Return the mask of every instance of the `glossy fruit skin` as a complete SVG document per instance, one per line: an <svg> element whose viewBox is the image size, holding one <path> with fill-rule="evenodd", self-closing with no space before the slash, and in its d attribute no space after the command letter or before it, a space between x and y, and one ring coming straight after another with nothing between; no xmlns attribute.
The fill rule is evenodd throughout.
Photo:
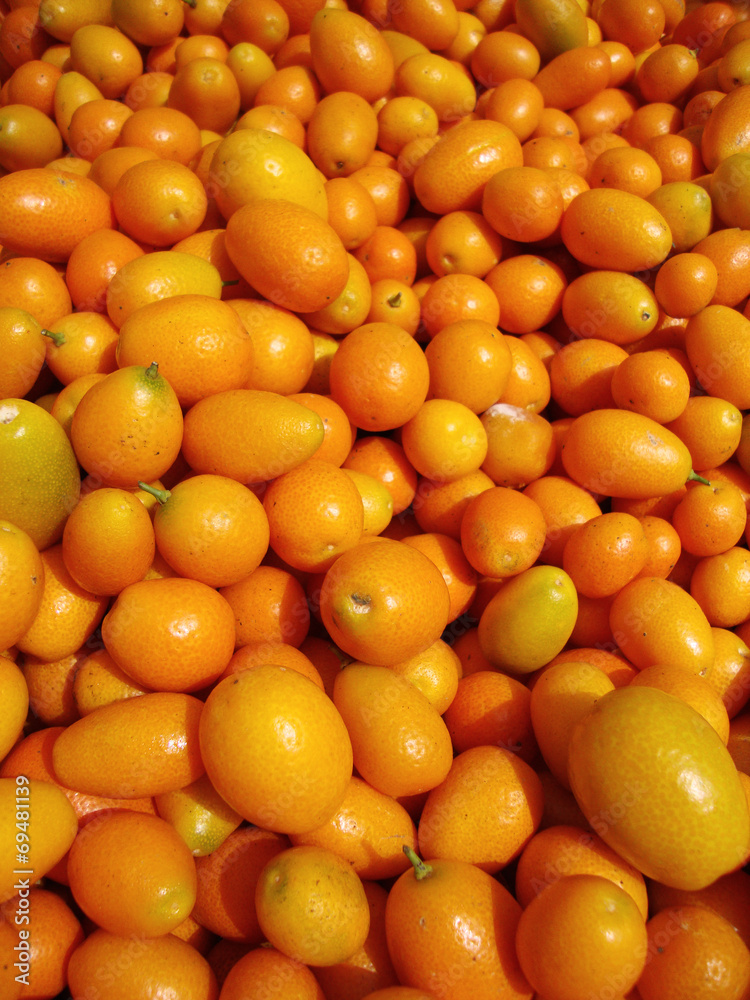
<svg viewBox="0 0 750 1000"><path fill-rule="evenodd" d="M3 306L0 310L0 339L5 360L4 370L0 376L0 392L3 397L17 398L25 396L33 387L38 377L45 359L47 341L37 320L25 310Z"/></svg>
<svg viewBox="0 0 750 1000"><path fill-rule="evenodd" d="M707 170L712 171L730 155L750 151L750 128L747 117L748 99L750 95L745 87L739 87L727 95L716 108L717 114L711 114L701 137L701 151Z"/></svg>
<svg viewBox="0 0 750 1000"><path fill-rule="evenodd" d="M70 884L76 900L86 914L105 930L120 935L141 934L145 937L156 937L175 929L192 911L196 894L196 878L194 862L188 847L174 828L162 818L125 810L111 810L83 827L72 846L69 859ZM137 884L133 886L132 869L141 861L143 865Z"/></svg>
<svg viewBox="0 0 750 1000"><path fill-rule="evenodd" d="M229 300L231 306L239 315L252 340L254 348L254 358L250 375L245 384L246 388L295 396L306 386L311 377L316 359L315 342L307 325L298 316L283 308L261 299L253 299L238 297ZM306 405L305 399L296 399Z"/></svg>
<svg viewBox="0 0 750 1000"><path fill-rule="evenodd" d="M506 125L488 120L481 122L467 122L450 131L429 153L414 175L415 194L424 208L442 215L459 210L480 211L484 187L493 172L503 168L522 166L521 143ZM440 184L439 178L447 172L450 179L450 185Z"/></svg>
<svg viewBox="0 0 750 1000"><path fill-rule="evenodd" d="M415 415L426 399L429 385L429 367L424 355L414 339L404 330L394 324L374 322L361 325L350 331L342 340L332 359L329 374L331 396L345 411L350 421L358 427L370 431L384 431L400 427Z"/></svg>
<svg viewBox="0 0 750 1000"><path fill-rule="evenodd" d="M351 743L343 720L329 698L313 683L295 671L269 664L225 678L210 692L200 726L200 744L209 777L221 796L244 818L274 832L295 833L313 829L332 818L345 796L352 771ZM254 732L253 741L247 740L247 731Z"/></svg>
<svg viewBox="0 0 750 1000"><path fill-rule="evenodd" d="M624 858L649 877L677 889L702 889L743 862L750 842L750 822L745 795L730 755L712 726L691 707L665 692L644 687L624 687L606 694L576 728L570 740L569 777L573 793L595 831ZM709 853L704 850L706 844L713 845Z"/></svg>
<svg viewBox="0 0 750 1000"><path fill-rule="evenodd" d="M582 337L592 336L620 345L634 343L646 336L656 326L659 310L653 294L645 284L632 275L614 271L599 270L589 272L574 279L566 289L562 300L562 315L569 327ZM600 314L598 308L599 304L612 300L613 304Z"/></svg>
<svg viewBox="0 0 750 1000"><path fill-rule="evenodd" d="M326 1000L344 1000L357 993L395 986L397 979L388 952L385 933L385 912L388 892L379 882L365 880L363 883L370 913L370 928L364 945L347 960L334 966L315 968L315 978L321 988L321 999L315 996L314 1000L322 1000L324 987Z"/></svg>
<svg viewBox="0 0 750 1000"><path fill-rule="evenodd" d="M710 674L715 651L709 622L694 598L671 580L641 577L635 579L624 585L615 597L610 607L609 622L615 642L632 663L640 669L658 663L672 663L702 675Z"/></svg>
<svg viewBox="0 0 750 1000"><path fill-rule="evenodd" d="M562 52L549 61L533 81L543 95L546 107L556 108L566 111L579 106L592 98L602 89L610 84L611 70L602 56L606 54L600 48L587 46L572 50L573 55L568 55Z"/></svg>
<svg viewBox="0 0 750 1000"><path fill-rule="evenodd" d="M516 946L523 971L531 983L546 996L561 1000L577 1000L581 996L594 994L615 977L628 989L634 985L642 970L647 956L647 935L643 918L635 902L621 886L598 874L565 875L528 903L521 916L516 937ZM575 953L579 945L583 959Z"/></svg>
<svg viewBox="0 0 750 1000"><path fill-rule="evenodd" d="M595 833L573 823L555 823L538 831L521 854L516 868L515 885L516 897L524 908L550 885L564 875L589 873L600 875L610 879L628 892L635 902L644 920L648 918L649 902L645 879L634 867L628 864Z"/></svg>
<svg viewBox="0 0 750 1000"><path fill-rule="evenodd" d="M542 510L546 524L547 532L540 558L541 562L558 566L562 565L562 557L566 541L576 528L590 519L599 515L602 511L591 494L583 489L566 476L549 474L531 482L525 491L530 499L534 500Z"/></svg>
<svg viewBox="0 0 750 1000"><path fill-rule="evenodd" d="M79 586L73 578L65 565L62 552L62 544L58 543L41 552L41 560L44 566L44 588L39 610L26 632L15 641L22 652L38 658L43 662L54 663L76 654L97 628L109 601L105 596L92 594Z"/></svg>
<svg viewBox="0 0 750 1000"><path fill-rule="evenodd" d="M660 423L668 423L679 416L687 404L690 393L690 380L679 359L681 355L671 353L666 349L634 353L615 368L610 385L612 397L617 407L634 411L650 417Z"/></svg>
<svg viewBox="0 0 750 1000"><path fill-rule="evenodd" d="M225 137L216 149L211 162L210 179L213 193L220 210L227 220L237 209L252 199L272 197L293 200L313 210L322 218L327 218L327 205L322 180L309 157L289 140L263 129L250 128L239 130Z"/></svg>
<svg viewBox="0 0 750 1000"><path fill-rule="evenodd" d="M4 219L0 232L0 238L5 248L21 255L37 256L50 261L66 262L73 249L82 238L98 229L114 227L114 214L109 196L92 181L85 177L74 177L70 174L58 175L44 167L13 171L0 179L0 203L3 207Z"/></svg>
<svg viewBox="0 0 750 1000"><path fill-rule="evenodd" d="M460 525L460 540L467 559L478 573L497 579L513 577L531 568L544 548L546 526L541 510L534 501L517 491L505 486L494 486L477 493L468 501Z"/></svg>
<svg viewBox="0 0 750 1000"><path fill-rule="evenodd" d="M577 196L563 214L560 231L563 242L577 260L591 267L632 272L647 269L663 262L672 247L672 237L668 224L661 214L644 199L625 191L603 188L594 188Z"/></svg>
<svg viewBox="0 0 750 1000"><path fill-rule="evenodd" d="M538 565L530 568L506 581L484 609L479 621L479 639L482 650L493 665L514 674L532 672L547 663L559 653L569 638L575 623L578 607L578 598L572 581L565 571L557 567Z"/></svg>
<svg viewBox="0 0 750 1000"><path fill-rule="evenodd" d="M307 966L290 958L271 946L263 945L241 955L230 968L221 985L221 991L225 1000L260 1000L274 990L275 984L282 983L289 994L300 1000L325 1000L323 992L312 972Z"/></svg>
<svg viewBox="0 0 750 1000"><path fill-rule="evenodd" d="M35 404L25 400L11 398L0 401L0 451L3 455L4 498L0 503L0 517L10 521L26 532L39 550L44 549L61 538L67 516L77 502L80 491L80 474L77 461L66 435L57 421Z"/></svg>
<svg viewBox="0 0 750 1000"><path fill-rule="evenodd" d="M481 422L487 432L488 444L487 455L481 467L498 485L514 488L521 488L536 480L547 473L554 459L555 449L551 424L539 414L510 404L494 403L481 416Z"/></svg>
<svg viewBox="0 0 750 1000"><path fill-rule="evenodd" d="M204 222L208 205L207 196L203 185L195 173L187 165L158 158L137 163L125 170L115 185L111 195L112 207L120 229L133 238L148 245L165 248L195 233Z"/></svg>
<svg viewBox="0 0 750 1000"><path fill-rule="evenodd" d="M363 506L363 520L362 537L377 536L386 528L392 519L393 511L393 498L385 485L377 480L374 476L354 470L346 469L346 473L351 479L360 494Z"/></svg>
<svg viewBox="0 0 750 1000"><path fill-rule="evenodd" d="M321 615L331 638L351 656L370 664L387 665L400 662L423 651L439 638L448 621L450 595L438 568L422 553L389 538L377 538L357 545L343 553L325 575L321 588ZM415 593L414 579L419 576L420 590ZM390 564L392 575L390 580L384 576Z"/></svg>
<svg viewBox="0 0 750 1000"><path fill-rule="evenodd" d="M254 905L255 889L260 872L268 861L291 844L286 836L248 825L243 825L230 834L223 843L207 855L196 859L198 890L193 915L200 925L227 941L252 947L259 945L263 939Z"/></svg>
<svg viewBox="0 0 750 1000"><path fill-rule="evenodd" d="M148 368L134 365L119 369L104 378L86 394L76 409L71 426L71 443L81 464L89 474L96 475L107 485L126 488L136 486L139 480L150 482L157 479L169 469L179 452L183 419L178 399L170 384L158 372L158 365L151 364Z"/></svg>
<svg viewBox="0 0 750 1000"><path fill-rule="evenodd" d="M687 181L673 181L662 185L646 198L662 215L669 225L673 241L675 253L687 252L711 232L714 221L714 211L711 198L705 188L693 182Z"/></svg>
<svg viewBox="0 0 750 1000"><path fill-rule="evenodd" d="M724 628L742 626L743 632L742 638L746 639L744 624L750 613L750 565L747 548L734 546L722 553L700 559L694 568L690 580L690 593L699 604L710 623L713 627Z"/></svg>
<svg viewBox="0 0 750 1000"><path fill-rule="evenodd" d="M726 400L742 410L750 404L750 366L747 359L748 346L750 342L750 320L737 310L726 305L710 305L688 321L685 337L685 350L702 386L712 395Z"/></svg>
<svg viewBox="0 0 750 1000"><path fill-rule="evenodd" d="M429 793L420 817L419 830L420 851L425 857L453 858L470 862L492 875L505 868L519 853L538 828L541 821L544 797L541 782L533 769L509 749L501 746L476 746L468 749L455 757L450 772L443 782ZM477 844L477 830L485 829L487 833ZM476 794L480 783L482 788L481 797Z"/></svg>
<svg viewBox="0 0 750 1000"><path fill-rule="evenodd" d="M19 894L3 908L5 920L4 925L15 930L15 943L30 944L29 994L44 997L56 995L65 988L67 981L67 970L70 953L81 944L85 936L81 923L69 904L52 889L33 886L23 896ZM19 941L21 928L28 928L24 921L29 912L34 912L36 933L33 939ZM14 979L14 985L24 986ZM15 967L12 971L19 973L19 968ZM10 993L11 998L17 994Z"/></svg>
<svg viewBox="0 0 750 1000"><path fill-rule="evenodd" d="M509 748L522 760L531 763L537 758L538 750L530 719L530 693L528 687L520 681L490 667L490 663L484 663L477 645L476 652L473 647L470 654L460 657L464 673L459 682L456 694L444 715L455 751L460 753L473 747L495 745ZM476 640L476 629L465 634L457 642L455 651L457 656ZM475 668L475 656L479 661Z"/></svg>
<svg viewBox="0 0 750 1000"><path fill-rule="evenodd" d="M268 518L271 548L290 565L304 572L325 572L340 554L358 543L362 536L364 513L359 493L344 471L326 461L314 457L270 483L265 493L263 503Z"/></svg>
<svg viewBox="0 0 750 1000"><path fill-rule="evenodd" d="M599 515L573 533L567 543L563 552L563 568L571 575L578 593L590 598L599 598L612 596L643 570L649 550L647 541L640 522L631 515L611 511L606 514Z"/></svg>
<svg viewBox="0 0 750 1000"><path fill-rule="evenodd" d="M63 556L66 566L78 585L91 593L111 595L117 594L127 585L142 579L150 569L155 553L152 522L147 509L140 499L128 491L119 491L103 488L82 499L68 518L63 535Z"/></svg>
<svg viewBox="0 0 750 1000"><path fill-rule="evenodd" d="M242 822L242 817L226 804L205 774L184 788L153 797L158 813L177 831L190 849L191 854L196 858L203 857L215 851Z"/></svg>
<svg viewBox="0 0 750 1000"><path fill-rule="evenodd" d="M63 856L71 846L78 830L78 822L75 812L61 789L48 782L19 776L18 778L0 778L0 800L3 816L2 863L0 882L0 904L18 895L17 881L21 877L13 872L17 868L23 871L26 864L33 870L32 881L48 872ZM17 821L28 823L26 830L15 828L16 811L30 814ZM26 833L26 837L15 838L15 832ZM29 845L35 843L37 847L33 856ZM28 862L20 862L16 856L26 858ZM34 801L34 809L29 808Z"/></svg>
<svg viewBox="0 0 750 1000"><path fill-rule="evenodd" d="M180 574L200 581L212 587L222 587L237 583L258 567L267 550L269 537L268 525L259 500L251 491L236 481L223 477L206 475L192 477L177 484L169 493L166 502L159 504L154 513L154 528L157 548L166 561ZM231 517L225 516L228 510L233 512Z"/></svg>
<svg viewBox="0 0 750 1000"><path fill-rule="evenodd" d="M721 738L723 743L727 744L730 730L730 721L728 713L719 693L712 686L708 679L684 670L676 666L655 664L644 669L630 682L637 686L643 685L658 688L674 695L687 702L709 721Z"/></svg>
<svg viewBox="0 0 750 1000"><path fill-rule="evenodd" d="M289 838L295 846L308 844L327 848L343 856L362 879L377 880L396 877L408 868L409 863L402 849L404 843L416 850L416 829L406 810L397 800L379 791L359 777L352 776L347 794L338 811L330 822L305 834L293 835Z"/></svg>
<svg viewBox="0 0 750 1000"><path fill-rule="evenodd" d="M729 914L711 905L710 900L704 907L702 898L688 896L658 908L648 922L649 952L656 959L646 967L638 983L638 991L643 1000L674 1000L681 995L689 995L700 1000L713 996L737 997L746 995L750 978L750 954L746 941ZM730 882L727 886L738 902L742 896ZM707 980L705 970L710 964L711 976ZM667 946L659 945L666 937L670 938Z"/></svg>
<svg viewBox="0 0 750 1000"><path fill-rule="evenodd" d="M364 165L375 147L377 136L377 118L371 106L360 96L346 91L328 95L319 102L308 125L307 137L309 155L326 177L347 176ZM347 123L346 128L340 128L342 121Z"/></svg>
<svg viewBox="0 0 750 1000"><path fill-rule="evenodd" d="M535 44L545 62L564 52L587 44L587 31L585 17L581 17L581 11L578 4L569 0L520 0L516 9L516 18L523 34Z"/></svg>
<svg viewBox="0 0 750 1000"><path fill-rule="evenodd" d="M183 1000L217 1000L219 992L216 978L206 959L191 945L171 934L149 939L118 936L96 928L72 955L69 967L69 986L74 996L83 996L105 985L110 1000L130 1000L151 995L154 982L168 982L176 989ZM126 975L116 973L122 966L127 971ZM137 961L133 957L133 949L137 946Z"/></svg>
<svg viewBox="0 0 750 1000"><path fill-rule="evenodd" d="M141 307L158 299L187 294L206 295L217 299L221 297L222 282L220 273L212 263L187 251L173 249L169 250L155 250L122 262L116 269L106 289L106 306L109 317L119 329L132 313Z"/></svg>
<svg viewBox="0 0 750 1000"><path fill-rule="evenodd" d="M115 353L117 330L109 318L98 312L81 307L81 310L59 317L55 322L56 329L53 333L62 333L65 341L58 346L53 339L47 338L46 363L52 373L65 385L84 375L99 374L108 374L116 369Z"/></svg>
<svg viewBox="0 0 750 1000"><path fill-rule="evenodd" d="M198 748L198 723L204 704L191 695L169 692L154 692L103 706L67 727L55 743L52 757L54 772L65 786L89 794L135 799L181 788L200 777L205 771Z"/></svg>
<svg viewBox="0 0 750 1000"><path fill-rule="evenodd" d="M361 880L344 857L315 844L289 847L272 858L261 871L256 888L255 903L261 928L270 943L289 956L310 966L330 966L346 960L364 944L369 928L369 909Z"/></svg>
<svg viewBox="0 0 750 1000"><path fill-rule="evenodd" d="M135 681L158 691L195 691L213 682L225 668L234 650L235 638L234 615L228 602L209 584L190 578L169 577L161 579L140 580L122 589L102 623L102 641L116 663Z"/></svg>
<svg viewBox="0 0 750 1000"><path fill-rule="evenodd" d="M635 412L605 408L581 414L572 424L562 449L562 461L568 475L585 488L607 496L640 499L664 495L683 486L692 470L690 452L675 434L651 419Z"/></svg>
<svg viewBox="0 0 750 1000"><path fill-rule="evenodd" d="M505 1000L531 1000L533 992L522 973L515 954L514 938L522 908L504 887L486 872L466 862L440 858L429 860L430 874L418 880L413 870L407 870L391 888L386 906L386 934L390 953L400 984L432 992L436 996L449 994L457 1000L491 1000L500 996Z"/></svg>
<svg viewBox="0 0 750 1000"><path fill-rule="evenodd" d="M598 698L614 689L614 684L603 671L587 663L574 661L558 663L553 662L542 668L535 677L530 700L530 713L533 731L546 766L562 787L569 789L568 774L568 750L570 735L576 725Z"/></svg>
<svg viewBox="0 0 750 1000"><path fill-rule="evenodd" d="M333 700L345 723L352 743L354 765L361 776L383 794L395 797L418 794L436 787L448 774L452 759L452 747L447 727L425 695L408 680L384 666L353 662L339 672L334 683Z"/></svg>
<svg viewBox="0 0 750 1000"><path fill-rule="evenodd" d="M36 547L27 533L8 521L0 520L0 584L6 596L0 615L0 651L9 648L28 630L39 608L43 593L44 565Z"/></svg>
<svg viewBox="0 0 750 1000"><path fill-rule="evenodd" d="M239 207L227 221L226 246L229 257L245 279L266 298L278 305L296 312L313 312L324 308L337 298L345 288L349 273L348 257L342 242L331 226L316 211L283 198L260 198Z"/></svg>
<svg viewBox="0 0 750 1000"><path fill-rule="evenodd" d="M199 401L186 414L182 445L184 457L195 472L219 474L249 484L270 480L295 467L314 454L324 439L324 428L322 419L311 410L277 393L263 390L240 389L220 392Z"/></svg>
<svg viewBox="0 0 750 1000"><path fill-rule="evenodd" d="M494 326L480 321L470 320L443 327L426 346L425 353L430 370L430 396L457 400L479 414L501 398L510 374L512 358L507 342Z"/></svg>
<svg viewBox="0 0 750 1000"><path fill-rule="evenodd" d="M418 52L412 54L400 64L396 72L394 87L398 96L413 96L423 99L432 106L441 122L446 122L470 115L476 105L476 89L463 69L453 61L437 53L427 52Z"/></svg>
<svg viewBox="0 0 750 1000"><path fill-rule="evenodd" d="M313 17L309 29L312 66L324 89L330 93L345 90L355 91L368 102L374 101L388 92L393 80L393 60L387 45L373 25L356 13L346 10L319 10ZM345 37L347 45L340 45Z"/></svg>
<svg viewBox="0 0 750 1000"><path fill-rule="evenodd" d="M27 682L19 667L10 659L4 656L0 656L0 683L6 695L7 712L0 728L0 759L3 759L21 738L28 713L30 699Z"/></svg>
<svg viewBox="0 0 750 1000"><path fill-rule="evenodd" d="M244 388L247 383L254 356L252 340L232 307L208 295L187 293L182 295L175 294L141 305L122 322L116 353L118 367L123 368L132 365L147 365L155 358L159 359L159 371L175 391L182 407L188 408L200 399L217 392ZM179 349L171 345L179 343Z"/></svg>

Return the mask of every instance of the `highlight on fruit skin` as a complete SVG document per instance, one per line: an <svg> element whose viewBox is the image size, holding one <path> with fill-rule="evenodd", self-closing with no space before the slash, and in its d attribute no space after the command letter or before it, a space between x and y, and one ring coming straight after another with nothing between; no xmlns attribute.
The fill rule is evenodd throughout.
<svg viewBox="0 0 750 1000"><path fill-rule="evenodd" d="M175 998L190 1000L437 1000L571 1000L636 995L642 1000L750 996L750 686L750 209L750 22L737 4L656 0L7 0L0 13L0 806L0 997Z"/></svg>
<svg viewBox="0 0 750 1000"><path fill-rule="evenodd" d="M570 740L568 772L571 788L586 817L605 841L648 877L672 887L687 890L703 889L744 862L750 836L750 815L744 789L733 760L712 726L697 711L678 698L659 690L632 686L606 693L575 729ZM648 832L665 809L674 819L669 830L652 837ZM713 843L713 850L699 860L694 849L696 841Z"/></svg>

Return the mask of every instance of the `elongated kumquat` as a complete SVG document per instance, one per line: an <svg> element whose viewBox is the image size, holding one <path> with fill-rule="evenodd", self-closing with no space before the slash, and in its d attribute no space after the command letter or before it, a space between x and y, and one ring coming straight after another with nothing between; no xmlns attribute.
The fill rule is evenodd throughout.
<svg viewBox="0 0 750 1000"><path fill-rule="evenodd" d="M0 970L1 997L210 1000L581 1000L585 998L736 1000L750 996L750 31L745 4L709 0L0 0Z"/></svg>

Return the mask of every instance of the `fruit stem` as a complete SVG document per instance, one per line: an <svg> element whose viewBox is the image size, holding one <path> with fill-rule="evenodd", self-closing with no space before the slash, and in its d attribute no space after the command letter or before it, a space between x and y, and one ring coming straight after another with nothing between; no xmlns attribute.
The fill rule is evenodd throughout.
<svg viewBox="0 0 750 1000"><path fill-rule="evenodd" d="M140 489L156 498L160 504L165 504L171 495L170 490L161 489L152 486L142 481L138 481L138 485Z"/></svg>
<svg viewBox="0 0 750 1000"><path fill-rule="evenodd" d="M239 284L239 279L233 279L229 280L221 280L222 287L235 286Z"/></svg>
<svg viewBox="0 0 750 1000"><path fill-rule="evenodd" d="M388 305L394 308L400 305L402 294L400 290L392 295L387 299Z"/></svg>
<svg viewBox="0 0 750 1000"><path fill-rule="evenodd" d="M691 470L687 478L687 481L694 481L699 482L706 485L711 485L710 481Z"/></svg>
<svg viewBox="0 0 750 1000"><path fill-rule="evenodd" d="M414 869L416 879L420 880L431 875L433 871L433 868L420 859L414 850L406 843L403 847L403 851L411 863Z"/></svg>
<svg viewBox="0 0 750 1000"><path fill-rule="evenodd" d="M156 379L158 376L158 362L152 362L145 371L145 377L152 379Z"/></svg>
<svg viewBox="0 0 750 1000"><path fill-rule="evenodd" d="M66 340L64 334L57 332L51 331L45 328L40 331L42 335L51 339L56 347L60 347L66 343Z"/></svg>

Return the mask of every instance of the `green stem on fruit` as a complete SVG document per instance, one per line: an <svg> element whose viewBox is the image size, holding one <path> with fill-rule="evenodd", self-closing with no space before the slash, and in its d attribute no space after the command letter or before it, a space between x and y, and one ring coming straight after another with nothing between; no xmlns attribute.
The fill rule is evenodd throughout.
<svg viewBox="0 0 750 1000"><path fill-rule="evenodd" d="M152 379L156 379L158 376L158 362L152 362L145 371L145 377Z"/></svg>
<svg viewBox="0 0 750 1000"><path fill-rule="evenodd" d="M41 330L41 335L51 339L56 347L60 347L66 343L66 339L64 334L48 330L45 328Z"/></svg>
<svg viewBox="0 0 750 1000"><path fill-rule="evenodd" d="M695 481L707 485L711 485L710 481L704 477L701 476L697 473L692 470L687 477L687 481Z"/></svg>
<svg viewBox="0 0 750 1000"><path fill-rule="evenodd" d="M387 298L388 305L394 308L400 305L402 296L402 293L399 291Z"/></svg>
<svg viewBox="0 0 750 1000"><path fill-rule="evenodd" d="M412 865L414 869L416 879L420 880L430 876L433 872L433 868L420 859L414 850L406 843L403 847L403 851Z"/></svg>
<svg viewBox="0 0 750 1000"><path fill-rule="evenodd" d="M170 491L165 489L161 489L152 486L142 481L138 481L138 485L140 489L156 498L158 502L162 505L166 503L171 495Z"/></svg>
<svg viewBox="0 0 750 1000"><path fill-rule="evenodd" d="M194 9L197 5L197 0L183 0L188 6Z"/></svg>
<svg viewBox="0 0 750 1000"><path fill-rule="evenodd" d="M239 284L239 279L233 279L229 280L221 280L222 287L235 286Z"/></svg>

